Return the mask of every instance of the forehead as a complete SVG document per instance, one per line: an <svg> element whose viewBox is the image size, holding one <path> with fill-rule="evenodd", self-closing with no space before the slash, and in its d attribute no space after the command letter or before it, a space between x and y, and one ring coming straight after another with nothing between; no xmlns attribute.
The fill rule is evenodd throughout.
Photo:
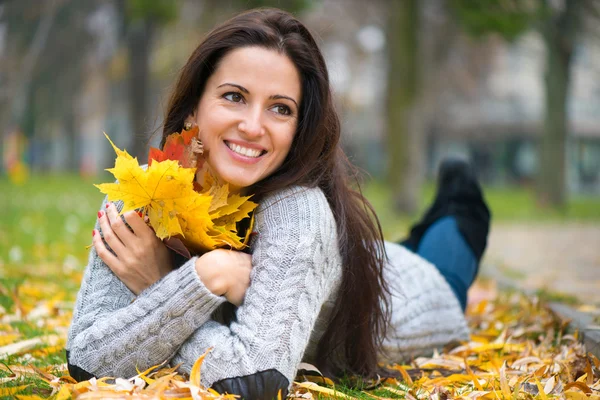
<svg viewBox="0 0 600 400"><path fill-rule="evenodd" d="M299 102L301 94L301 87L300 76L295 65L286 55L270 49L251 46L233 50L226 54L219 63L217 68L209 80L212 85L218 86L224 83L234 83L243 86L251 92L263 92L268 95L276 94L290 96Z"/></svg>

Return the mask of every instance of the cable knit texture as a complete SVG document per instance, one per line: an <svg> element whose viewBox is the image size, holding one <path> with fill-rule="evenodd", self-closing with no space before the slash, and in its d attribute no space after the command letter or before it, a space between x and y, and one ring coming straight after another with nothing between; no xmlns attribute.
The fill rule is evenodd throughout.
<svg viewBox="0 0 600 400"><path fill-rule="evenodd" d="M189 373L195 360L208 349L212 349L203 363L201 380L207 386L226 378L243 376L271 369L279 371L292 383L300 360L313 361L316 344L325 330L341 279L341 259L338 248L335 218L321 190L297 187L286 189L264 198L256 212L255 235L251 244L253 271L244 302L237 310L237 320L227 326L210 318L212 314L226 299L213 294L203 285L194 268L196 257L190 260L144 291L137 298L112 272L92 249L76 304L67 344L70 355L69 362L97 376L131 377L136 374L136 366L141 370L168 360L174 365L181 363L181 370ZM386 356L399 356L440 346L452 339L468 339L468 332L462 312L448 285L434 267L398 245L385 243L391 261L385 272L392 286L392 328L386 340Z"/></svg>
<svg viewBox="0 0 600 400"><path fill-rule="evenodd" d="M389 285L391 293L391 325L384 342L382 358L387 361L400 362L414 356L422 355L453 341L464 341L469 339L469 331L459 302L447 282L439 272L436 267L414 253L397 244L386 242L385 247L390 262L384 272L385 278Z"/></svg>
<svg viewBox="0 0 600 400"><path fill-rule="evenodd" d="M226 327L212 321L197 330L183 345L173 360L173 364L182 363L184 371L189 371L194 361L209 347L214 347L203 363L201 377L208 384L227 377L243 376L271 368L278 369L291 383L308 342L310 334L322 305L337 286L341 278L341 265L334 217L322 192L317 189L295 188L283 191L262 201L256 216L256 238L253 243L251 285L246 294L244 302L237 310L237 321Z"/></svg>
<svg viewBox="0 0 600 400"><path fill-rule="evenodd" d="M92 248L75 307L72 324L69 331L67 349L71 353L69 362L97 376L129 377L137 374L136 367L142 370L170 359L186 338L209 319L211 312L226 300L214 295L203 285L195 271L195 257L141 293L137 298L112 272ZM123 206L119 203L117 209Z"/></svg>

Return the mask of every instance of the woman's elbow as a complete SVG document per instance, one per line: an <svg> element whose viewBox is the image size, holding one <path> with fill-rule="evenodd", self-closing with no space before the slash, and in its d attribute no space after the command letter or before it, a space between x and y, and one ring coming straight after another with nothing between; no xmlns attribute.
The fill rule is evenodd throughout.
<svg viewBox="0 0 600 400"><path fill-rule="evenodd" d="M67 365L70 376L74 378L78 382L88 380L95 377L92 373L87 371L78 365L71 362L71 353L68 349L66 352Z"/></svg>

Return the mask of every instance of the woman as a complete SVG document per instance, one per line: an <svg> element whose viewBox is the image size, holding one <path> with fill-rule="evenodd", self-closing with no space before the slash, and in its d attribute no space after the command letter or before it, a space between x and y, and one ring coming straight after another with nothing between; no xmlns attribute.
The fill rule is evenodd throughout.
<svg viewBox="0 0 600 400"><path fill-rule="evenodd" d="M275 398L280 389L286 392L302 359L316 365L329 376L345 373L372 375L383 353L397 359L455 340L468 339L468 332L458 299L435 267L399 245L385 244L371 207L348 183L355 175L339 146L340 124L333 105L325 62L310 32L289 13L265 8L238 15L210 32L184 66L169 104L162 137L196 123L204 146L205 166L223 183L259 202L250 254L218 249L181 263L174 262L168 250L134 211L123 215L132 233L118 216L118 205L103 203L94 232L93 247L77 300L67 346L70 373L79 380L95 376L128 376L166 360L188 373L197 358L212 347L202 366L202 382L221 392L238 393L244 398ZM216 316L228 303L237 306L233 320L221 320ZM430 230L425 229L425 234L416 239L417 248Z"/></svg>

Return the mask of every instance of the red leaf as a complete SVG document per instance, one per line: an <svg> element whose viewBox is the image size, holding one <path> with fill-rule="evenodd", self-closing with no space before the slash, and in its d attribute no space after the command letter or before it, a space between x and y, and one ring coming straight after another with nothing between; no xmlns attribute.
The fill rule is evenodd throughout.
<svg viewBox="0 0 600 400"><path fill-rule="evenodd" d="M199 127L195 126L188 131L182 130L182 133L177 132L169 135L166 140L162 150L151 148L149 154L148 164L151 165L152 161L177 160L183 168L195 168L200 169L204 161L198 149L197 141L193 140L198 137Z"/></svg>
<svg viewBox="0 0 600 400"><path fill-rule="evenodd" d="M149 152L148 163L149 166L152 165L152 161L155 160L159 162L165 160L163 152L157 148L151 147Z"/></svg>

